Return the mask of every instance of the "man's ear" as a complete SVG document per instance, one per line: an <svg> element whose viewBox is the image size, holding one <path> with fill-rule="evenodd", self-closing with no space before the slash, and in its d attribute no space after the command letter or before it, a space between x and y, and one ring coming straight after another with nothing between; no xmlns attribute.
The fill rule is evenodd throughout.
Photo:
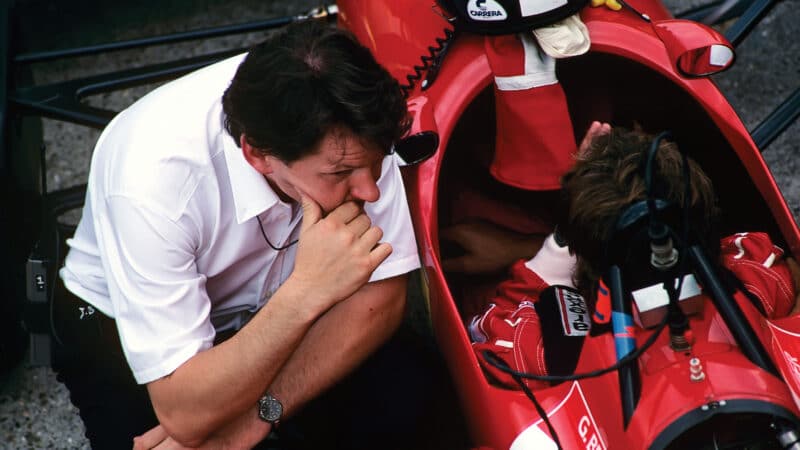
<svg viewBox="0 0 800 450"><path fill-rule="evenodd" d="M243 133L240 137L240 147L247 162L259 172L264 175L266 175L272 172L272 168L270 162L269 157L266 155L259 149L251 145L247 141L246 137Z"/></svg>

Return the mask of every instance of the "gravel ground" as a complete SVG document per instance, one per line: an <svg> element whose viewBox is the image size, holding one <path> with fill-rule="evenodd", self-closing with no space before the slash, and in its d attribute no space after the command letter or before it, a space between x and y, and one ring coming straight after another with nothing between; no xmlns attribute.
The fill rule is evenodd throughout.
<svg viewBox="0 0 800 450"><path fill-rule="evenodd" d="M738 60L732 69L716 77L717 82L750 130L800 84L800 47L794 34L798 31L800 0L783 0L737 50ZM0 388L0 449L88 448L80 421L74 408L69 404L67 392L48 368L32 367L23 364L6 377ZM131 16L143 18L138 20L108 20L113 8L100 2L97 20L88 20L85 27L76 27L82 34L68 28L51 37L57 46L86 43L85 35L90 35L88 42L98 42L137 37L283 15L307 10L319 3L306 0L294 1L237 0L222 2L196 1L190 10L170 3L172 7L149 9L131 7ZM90 152L99 132L46 119L44 126L49 170L48 181L49 189L57 189L85 182ZM42 83L86 73L96 73L98 67L119 67L160 60L176 54L201 54L217 48L230 48L241 43L241 38L218 38L204 42L172 46L168 52L158 49L124 52L91 60L52 64L37 70L37 82ZM796 177L800 144L800 122L796 122L765 151L764 155L796 217L800 214L800 180ZM120 109L153 87L149 86L110 95L95 96L90 102ZM61 14L56 1L30 0L31 4L51 8L42 10L53 16ZM675 11L682 11L690 2L685 0L672 0L666 3ZM258 40L262 35L256 34L246 37L249 43Z"/></svg>

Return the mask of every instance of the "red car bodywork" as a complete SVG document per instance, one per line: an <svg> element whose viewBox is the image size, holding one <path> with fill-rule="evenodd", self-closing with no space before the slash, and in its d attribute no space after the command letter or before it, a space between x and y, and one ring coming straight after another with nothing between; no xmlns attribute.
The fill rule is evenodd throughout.
<svg viewBox="0 0 800 450"><path fill-rule="evenodd" d="M654 20L650 24L629 10L586 7L580 14L591 35L591 50L585 55L558 61L558 76L566 94L577 140L593 120L640 124L647 130L672 129L690 142L688 151L711 176L719 193L726 231L765 230L792 255L800 253L800 232L758 149L734 110L709 78L686 78L677 69L672 46L656 33L655 27L680 30L662 4L654 1L630 0L631 5ZM617 373L560 384L534 393L549 417L564 448L679 448L693 426L725 413L759 414L767 404L766 415L778 415L797 424L800 413L789 386L797 386L793 330L800 330L800 319L792 316L770 324L746 301L739 302L746 317L781 371L783 380L757 367L742 354L710 301L690 320L696 342L689 352L673 352L665 332L639 360L642 396L627 428L623 424ZM470 159L484 150L475 148L494 132L491 99L493 76L485 55L482 36L459 33L444 56L437 78L423 90L419 79L410 91L409 104L415 118L413 131L435 130L440 138L438 151L424 162L403 169L422 260L433 330L457 388L475 447L498 449L554 448L548 430L524 393L492 385L481 370L464 326L466 314L458 293L470 288L469 283L448 278L442 270L439 230L450 222L449 212L461 183L450 183L464 175ZM431 0L367 1L339 0L339 25L352 30L400 82L405 82L446 29L452 28ZM608 333L586 339L576 372L586 372L615 364L613 337ZM639 346L651 333L640 328L636 333ZM541 227L547 231L549 221L544 218Z"/></svg>

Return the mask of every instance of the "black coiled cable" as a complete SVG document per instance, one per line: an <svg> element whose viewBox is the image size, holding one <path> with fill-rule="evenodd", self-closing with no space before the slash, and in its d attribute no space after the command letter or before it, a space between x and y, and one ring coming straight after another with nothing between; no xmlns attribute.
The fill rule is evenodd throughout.
<svg viewBox="0 0 800 450"><path fill-rule="evenodd" d="M435 80L438 74L443 59L446 54L450 44L456 35L455 29L443 28L444 37L436 37L436 46L428 46L429 55L422 55L420 58L422 64L413 66L414 73L406 76L408 84L399 85L406 99L414 88L417 81L422 80L423 74L427 73L425 78L422 82L421 89L425 90L429 88Z"/></svg>

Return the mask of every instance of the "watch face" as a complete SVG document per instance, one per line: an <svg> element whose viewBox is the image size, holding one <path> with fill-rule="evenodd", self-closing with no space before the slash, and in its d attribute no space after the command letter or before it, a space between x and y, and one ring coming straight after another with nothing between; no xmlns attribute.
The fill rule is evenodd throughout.
<svg viewBox="0 0 800 450"><path fill-rule="evenodd" d="M283 410L282 405L279 400L268 394L259 399L259 415L262 420L271 423L275 423L281 418Z"/></svg>

